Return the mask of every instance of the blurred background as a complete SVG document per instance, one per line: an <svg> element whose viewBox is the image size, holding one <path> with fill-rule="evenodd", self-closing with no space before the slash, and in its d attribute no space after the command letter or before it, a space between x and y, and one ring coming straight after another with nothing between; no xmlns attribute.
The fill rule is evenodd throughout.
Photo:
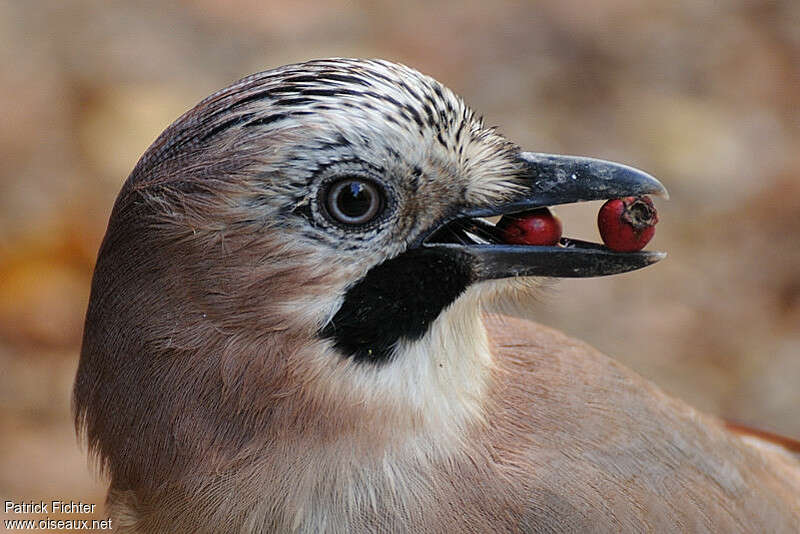
<svg viewBox="0 0 800 534"><path fill-rule="evenodd" d="M537 319L593 344L703 411L800 438L800 65L800 2L729 0L724 2L613 0L367 2L231 0L227 1L0 0L0 287L0 499L69 499L102 504L104 490L73 435L69 405L93 263L117 191L141 154L167 125L201 98L247 74L288 63L329 56L381 57L409 64L454 89L504 134L529 150L587 155L625 162L649 171L668 185L671 200L657 200L661 219L651 248L669 251L668 259L649 269L612 278L564 281L545 293L532 311ZM597 240L595 204L557 208L568 236Z"/></svg>

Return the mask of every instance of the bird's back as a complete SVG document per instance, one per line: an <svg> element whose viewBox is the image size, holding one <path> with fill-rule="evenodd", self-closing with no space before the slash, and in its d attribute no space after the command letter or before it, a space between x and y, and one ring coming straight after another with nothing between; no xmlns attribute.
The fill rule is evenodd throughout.
<svg viewBox="0 0 800 534"><path fill-rule="evenodd" d="M485 321L498 365L491 400L492 441L498 458L516 484L507 490L530 496L522 530L562 532L797 532L800 527L800 464L787 452L754 447L728 431L719 422L668 396L644 379L589 346L543 326L508 316L485 316Z"/></svg>

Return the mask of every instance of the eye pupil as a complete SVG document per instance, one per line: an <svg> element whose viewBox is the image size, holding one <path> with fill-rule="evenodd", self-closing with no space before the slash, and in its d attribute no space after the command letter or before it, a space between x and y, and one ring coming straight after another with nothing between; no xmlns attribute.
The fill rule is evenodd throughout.
<svg viewBox="0 0 800 534"><path fill-rule="evenodd" d="M361 179L349 178L334 183L328 192L327 205L330 215L339 222L352 225L361 225L370 221L380 212L383 202L381 194L376 185L371 182Z"/></svg>
<svg viewBox="0 0 800 534"><path fill-rule="evenodd" d="M342 213L349 217L358 218L369 211L370 205L373 200L371 194L365 190L363 184L356 182L351 182L344 187L339 194L336 199L337 206Z"/></svg>

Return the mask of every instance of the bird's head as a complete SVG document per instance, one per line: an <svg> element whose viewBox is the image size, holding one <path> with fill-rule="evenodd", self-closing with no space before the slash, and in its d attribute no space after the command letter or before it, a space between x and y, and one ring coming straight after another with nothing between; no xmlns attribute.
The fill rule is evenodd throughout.
<svg viewBox="0 0 800 534"><path fill-rule="evenodd" d="M303 426L321 428L335 419L338 427L369 427L370 417L417 425L433 410L460 428L480 411L480 395L488 379L476 368L492 366L478 318L484 287L500 297L521 278L607 275L643 267L661 258L658 252L615 253L599 245L570 240L548 247L504 244L486 217L555 204L666 192L655 179L635 169L594 159L526 153L483 124L458 96L434 80L404 66L382 61L331 59L289 66L248 77L206 99L167 129L143 156L119 194L97 263L76 386L77 417L117 476L135 477L136 468L113 450L123 448L129 456L161 439L173 440L173 461L182 448L207 441L241 447L305 410Z"/></svg>

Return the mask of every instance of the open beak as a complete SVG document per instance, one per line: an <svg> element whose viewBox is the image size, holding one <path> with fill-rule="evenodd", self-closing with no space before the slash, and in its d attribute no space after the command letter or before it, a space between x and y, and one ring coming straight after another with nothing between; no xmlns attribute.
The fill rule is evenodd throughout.
<svg viewBox="0 0 800 534"><path fill-rule="evenodd" d="M523 152L518 155L523 164L522 176L527 189L506 203L489 206L467 206L434 228L421 243L422 250L451 253L469 265L474 281L520 276L575 277L589 277L616 274L634 270L653 264L667 256L662 252L643 251L631 252L615 252L600 244L564 238L555 246L543 246L508 244L501 241L499 231L483 217L511 214L540 207L594 200L614 199L629 196L653 195L668 197L667 191L658 180L644 172L625 165L591 158Z"/></svg>

